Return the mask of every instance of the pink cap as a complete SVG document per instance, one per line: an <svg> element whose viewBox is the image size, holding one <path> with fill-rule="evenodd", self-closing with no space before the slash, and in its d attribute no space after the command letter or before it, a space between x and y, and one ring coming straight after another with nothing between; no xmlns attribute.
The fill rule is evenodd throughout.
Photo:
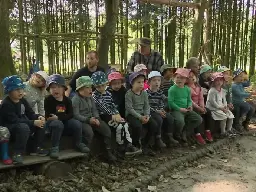
<svg viewBox="0 0 256 192"><path fill-rule="evenodd" d="M220 72L215 72L213 73L212 73L211 77L211 81L214 81L218 78L224 78L223 74Z"/></svg>
<svg viewBox="0 0 256 192"><path fill-rule="evenodd" d="M184 77L187 77L187 79L191 70L190 69L182 68L178 68L175 73L176 74L178 74Z"/></svg>
<svg viewBox="0 0 256 192"><path fill-rule="evenodd" d="M143 64L137 64L134 68L134 72L139 72L143 70L147 70L147 67Z"/></svg>
<svg viewBox="0 0 256 192"><path fill-rule="evenodd" d="M121 73L117 72L111 72L108 76L108 81L110 82L114 80L123 80L123 75L122 77Z"/></svg>

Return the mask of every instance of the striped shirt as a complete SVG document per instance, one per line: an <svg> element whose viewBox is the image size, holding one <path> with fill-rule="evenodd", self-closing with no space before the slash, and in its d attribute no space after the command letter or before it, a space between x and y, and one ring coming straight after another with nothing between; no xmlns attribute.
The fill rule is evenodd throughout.
<svg viewBox="0 0 256 192"><path fill-rule="evenodd" d="M112 97L111 93L108 91L107 90L105 94L100 93L99 91L95 90L92 96L96 104L96 106L98 110L100 115L106 114L109 115L114 115L119 114L119 112L116 105L115 105L113 100Z"/></svg>
<svg viewBox="0 0 256 192"><path fill-rule="evenodd" d="M161 84L160 89L167 98L168 96L168 91L170 87L174 85L173 81L171 80L167 80L163 79Z"/></svg>
<svg viewBox="0 0 256 192"><path fill-rule="evenodd" d="M156 110L162 110L164 109L166 105L165 105L167 102L167 97L163 94L164 93L160 90L156 92L153 92L149 89L146 90L148 94L149 103L151 112L156 112Z"/></svg>
<svg viewBox="0 0 256 192"><path fill-rule="evenodd" d="M140 52L136 51L133 54L127 65L127 72L129 73L134 71L134 67L138 64L144 64L150 72L151 71L160 71L161 66L165 63L164 62L162 55L158 52L153 50L151 50L151 54L149 55L142 55Z"/></svg>

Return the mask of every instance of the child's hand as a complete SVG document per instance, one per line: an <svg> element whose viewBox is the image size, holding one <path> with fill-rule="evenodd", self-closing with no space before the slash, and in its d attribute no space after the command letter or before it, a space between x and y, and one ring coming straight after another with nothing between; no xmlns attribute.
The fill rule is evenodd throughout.
<svg viewBox="0 0 256 192"><path fill-rule="evenodd" d="M57 116L54 114L50 114L50 118L49 116L48 120L58 120L58 116Z"/></svg>
<svg viewBox="0 0 256 192"><path fill-rule="evenodd" d="M142 124L146 124L149 120L149 117L147 116L142 116L141 119Z"/></svg>
<svg viewBox="0 0 256 192"><path fill-rule="evenodd" d="M112 120L116 122L121 122L122 118L120 115L121 114L114 114L116 115L112 115Z"/></svg>
<svg viewBox="0 0 256 192"><path fill-rule="evenodd" d="M95 122L97 126L100 126L100 124L99 120L95 118Z"/></svg>
<svg viewBox="0 0 256 192"><path fill-rule="evenodd" d="M43 116L39 116L38 119L39 120L43 121L45 124L45 118Z"/></svg>
<svg viewBox="0 0 256 192"><path fill-rule="evenodd" d="M226 107L224 107L220 109L225 113L227 113L227 111L228 111Z"/></svg>
<svg viewBox="0 0 256 192"><path fill-rule="evenodd" d="M99 126L100 124L99 120L94 117L91 117L90 120L90 124L94 125Z"/></svg>
<svg viewBox="0 0 256 192"><path fill-rule="evenodd" d="M163 110L159 110L157 111L161 116L162 118L166 118L166 112Z"/></svg>
<svg viewBox="0 0 256 192"><path fill-rule="evenodd" d="M45 123L41 120L35 120L34 122L34 126L41 128L43 128L44 124Z"/></svg>
<svg viewBox="0 0 256 192"><path fill-rule="evenodd" d="M206 109L207 108L201 107L200 106L199 112L203 114L205 114L207 112Z"/></svg>
<svg viewBox="0 0 256 192"><path fill-rule="evenodd" d="M228 108L231 110L235 109L234 108L233 104L231 102L229 105L228 103Z"/></svg>
<svg viewBox="0 0 256 192"><path fill-rule="evenodd" d="M192 111L193 110L192 106L191 106L187 108L188 111Z"/></svg>
<svg viewBox="0 0 256 192"><path fill-rule="evenodd" d="M180 112L184 113L188 112L188 109L184 108L180 108Z"/></svg>

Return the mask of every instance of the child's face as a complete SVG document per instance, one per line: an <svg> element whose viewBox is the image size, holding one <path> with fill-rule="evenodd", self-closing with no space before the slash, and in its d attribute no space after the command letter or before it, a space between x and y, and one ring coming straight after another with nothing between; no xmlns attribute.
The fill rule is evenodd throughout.
<svg viewBox="0 0 256 192"><path fill-rule="evenodd" d="M63 86L53 83L52 83L49 88L50 88L49 90L51 95L55 98L59 98L63 97L64 93L65 90Z"/></svg>
<svg viewBox="0 0 256 192"><path fill-rule="evenodd" d="M150 87L154 88L155 89L159 89L161 84L161 77L154 77L150 79L149 83Z"/></svg>
<svg viewBox="0 0 256 192"><path fill-rule="evenodd" d="M217 87L221 87L223 84L224 83L224 79L222 78L217 78L214 82L214 86Z"/></svg>
<svg viewBox="0 0 256 192"><path fill-rule="evenodd" d="M174 74L174 70L172 69L166 69L166 71L164 73L164 78L169 79L173 78Z"/></svg>
<svg viewBox="0 0 256 192"><path fill-rule="evenodd" d="M96 90L103 94L105 93L107 84L106 83L104 84L95 86Z"/></svg>
<svg viewBox="0 0 256 192"><path fill-rule="evenodd" d="M146 76L147 76L147 71L148 70L144 69L139 72L143 74Z"/></svg>
<svg viewBox="0 0 256 192"><path fill-rule="evenodd" d="M122 86L122 80L121 79L119 80L115 80L111 81L110 86L114 91L118 91Z"/></svg>
<svg viewBox="0 0 256 192"><path fill-rule="evenodd" d="M96 66L97 66L98 62L98 59L96 54L94 53L90 53L86 55L86 63L88 67L88 68L92 68Z"/></svg>
<svg viewBox="0 0 256 192"><path fill-rule="evenodd" d="M138 91L142 91L144 87L145 78L141 76L138 77L133 80L132 87L132 89Z"/></svg>
<svg viewBox="0 0 256 192"><path fill-rule="evenodd" d="M79 94L83 97L91 97L92 93L92 87L83 87L78 90Z"/></svg>
<svg viewBox="0 0 256 192"><path fill-rule="evenodd" d="M226 71L222 73L224 77L224 80L227 82L231 81L229 80L232 79L231 76L231 72L230 71Z"/></svg>
<svg viewBox="0 0 256 192"><path fill-rule="evenodd" d="M192 72L190 72L189 75L188 81L187 79L188 84L192 84L196 83L197 80L195 74Z"/></svg>
<svg viewBox="0 0 256 192"><path fill-rule="evenodd" d="M31 77L30 83L31 82L33 86L40 88L45 86L46 82L45 80L41 75L37 74L33 74Z"/></svg>
<svg viewBox="0 0 256 192"><path fill-rule="evenodd" d="M235 80L233 81L240 83L242 83L244 80L244 74L246 73L243 72L241 73L233 79Z"/></svg>
<svg viewBox="0 0 256 192"><path fill-rule="evenodd" d="M18 100L22 99L23 95L24 97L24 89L18 89L14 90L10 92L9 91L9 95L12 99L16 100Z"/></svg>
<svg viewBox="0 0 256 192"><path fill-rule="evenodd" d="M184 86L185 82L186 84L187 78L186 77L179 75L181 74L176 74L174 77L174 81L177 86Z"/></svg>
<svg viewBox="0 0 256 192"><path fill-rule="evenodd" d="M191 71L195 73L197 75L199 72L199 61L194 63L190 66L189 70L190 68L191 70Z"/></svg>

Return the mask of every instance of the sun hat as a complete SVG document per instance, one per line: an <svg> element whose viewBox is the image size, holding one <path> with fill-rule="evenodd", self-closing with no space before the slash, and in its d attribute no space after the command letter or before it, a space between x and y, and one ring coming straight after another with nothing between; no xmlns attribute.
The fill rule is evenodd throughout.
<svg viewBox="0 0 256 192"><path fill-rule="evenodd" d="M148 80L149 80L154 77L162 77L161 73L158 71L151 71L148 75Z"/></svg>
<svg viewBox="0 0 256 192"><path fill-rule="evenodd" d="M112 72L108 75L108 79L109 83L114 80L124 80L124 79L121 73L117 72Z"/></svg>
<svg viewBox="0 0 256 192"><path fill-rule="evenodd" d="M211 77L211 81L214 81L218 78L223 78L224 80L224 77L222 73L220 72L215 72L213 73L212 73Z"/></svg>
<svg viewBox="0 0 256 192"><path fill-rule="evenodd" d="M21 79L21 78L16 75L12 75L14 76L9 76L4 78L2 82L3 88L4 86L4 93L7 94L12 91L18 89L24 89L25 87L25 85Z"/></svg>
<svg viewBox="0 0 256 192"><path fill-rule="evenodd" d="M151 44L151 39L146 37L141 37L143 38L138 38L131 41L131 43L136 43L143 46L150 46Z"/></svg>
<svg viewBox="0 0 256 192"><path fill-rule="evenodd" d="M92 79L88 76L82 76L77 79L76 80L76 91L83 87L91 87L93 84Z"/></svg>
<svg viewBox="0 0 256 192"><path fill-rule="evenodd" d="M231 71L230 70L228 67L224 66L220 66L217 71L218 72L222 72L222 73L227 71Z"/></svg>
<svg viewBox="0 0 256 192"><path fill-rule="evenodd" d="M245 73L247 74L248 73L244 70L240 68L239 68L233 72L233 78L237 77L239 75L244 72Z"/></svg>
<svg viewBox="0 0 256 192"><path fill-rule="evenodd" d="M147 70L147 67L143 64L137 64L134 68L134 72L139 72L143 70Z"/></svg>
<svg viewBox="0 0 256 192"><path fill-rule="evenodd" d="M132 82L137 78L140 76L144 77L144 80L146 78L144 74L140 72L134 72L130 74L129 77L129 82L132 86Z"/></svg>
<svg viewBox="0 0 256 192"><path fill-rule="evenodd" d="M178 68L171 66L173 65L167 64L165 64L161 66L160 71L162 74L165 70L170 69L176 69Z"/></svg>
<svg viewBox="0 0 256 192"><path fill-rule="evenodd" d="M94 85L102 85L108 83L108 81L107 77L105 73L101 71L96 71L98 72L94 72L91 77L93 84Z"/></svg>
<svg viewBox="0 0 256 192"><path fill-rule="evenodd" d="M205 64L201 66L200 71L200 75L210 70L212 70L212 67L206 64Z"/></svg>
<svg viewBox="0 0 256 192"><path fill-rule="evenodd" d="M39 72L35 72L34 74L37 74L40 75L46 82L49 77L48 74L44 71L37 71Z"/></svg>
<svg viewBox="0 0 256 192"><path fill-rule="evenodd" d="M54 83L64 87L66 91L67 89L67 87L65 83L65 79L62 75L58 74L52 74L54 75L50 75L47 80L47 88L46 88L49 92L50 86L53 82Z"/></svg>
<svg viewBox="0 0 256 192"><path fill-rule="evenodd" d="M182 68L178 68L175 73L176 74L178 74L184 77L188 78L189 74L191 70L190 69Z"/></svg>

